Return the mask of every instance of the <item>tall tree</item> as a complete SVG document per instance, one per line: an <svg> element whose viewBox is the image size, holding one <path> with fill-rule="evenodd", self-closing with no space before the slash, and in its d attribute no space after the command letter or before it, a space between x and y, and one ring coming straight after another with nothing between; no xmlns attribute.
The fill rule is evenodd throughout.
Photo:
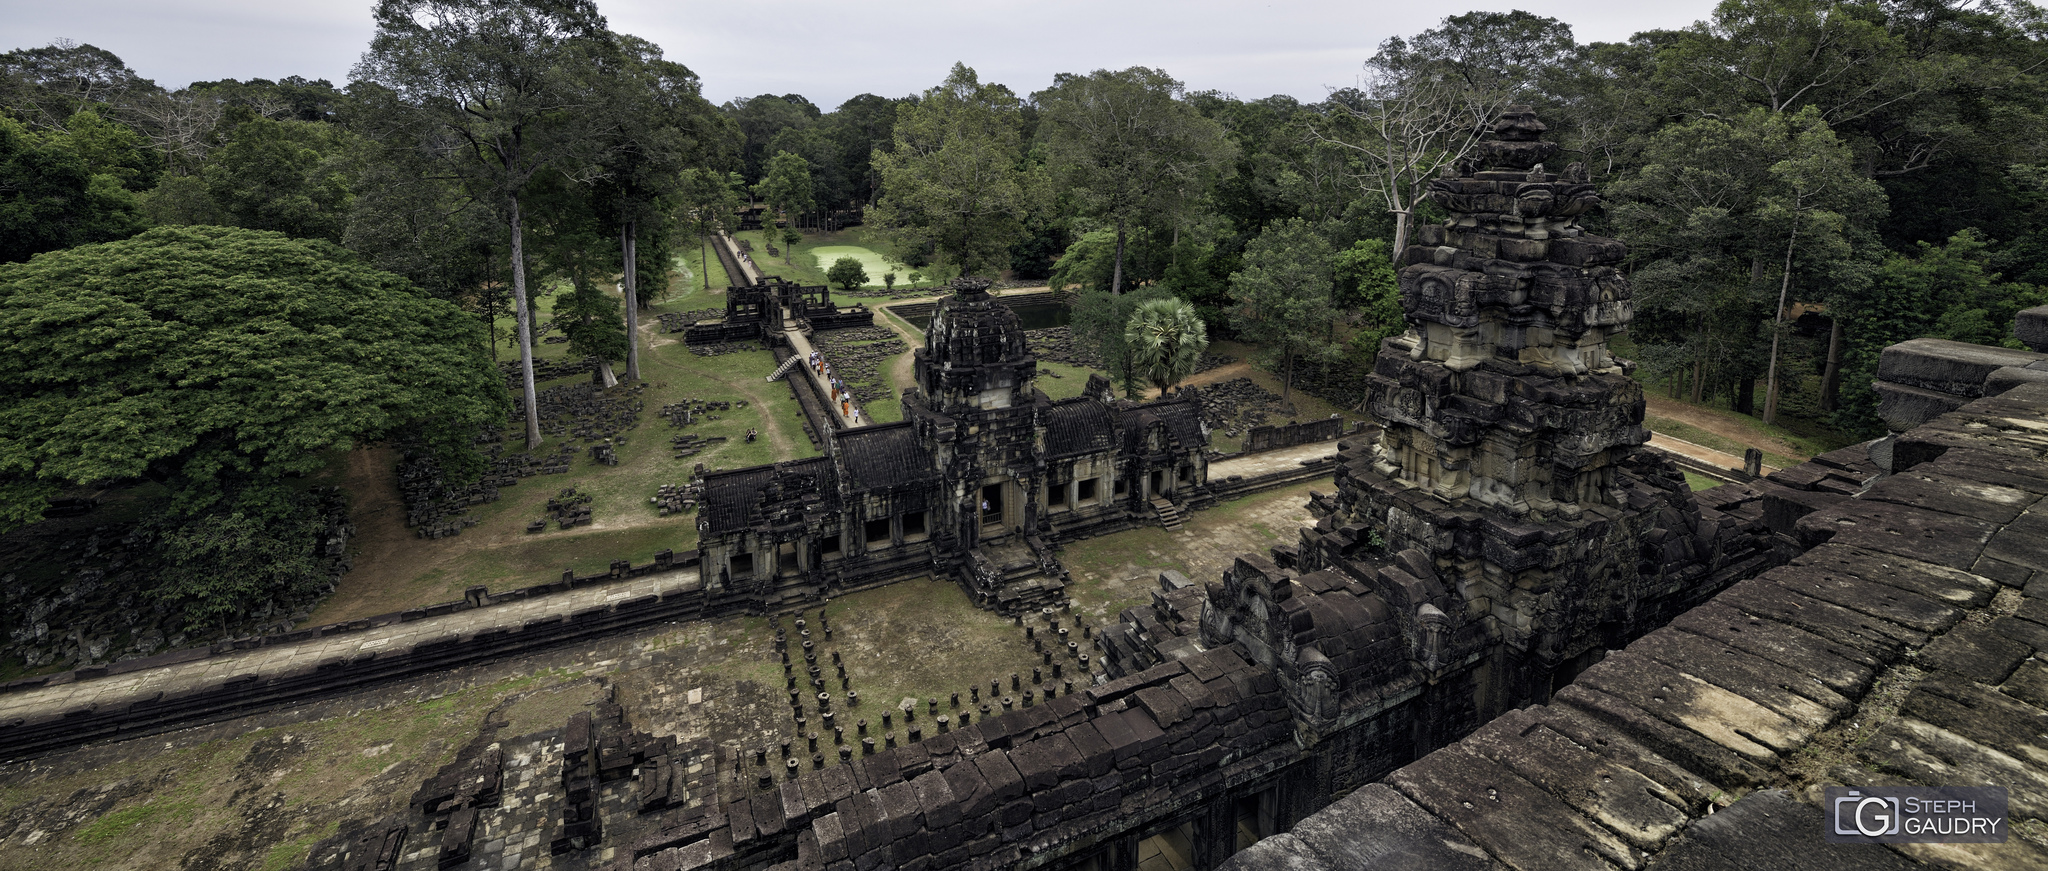
<svg viewBox="0 0 2048 871"><path fill-rule="evenodd" d="M632 36L616 36L622 50L609 58L617 61L617 71L599 79L607 86L609 115L604 124L613 131L600 162L601 177L595 191L600 213L615 225L621 242L622 286L625 301L626 379L639 382L638 315L643 304L638 285L638 248L643 222L665 222L671 212L662 203L679 193L685 168L710 161L730 162L736 150L736 129L702 97L698 77L684 65L663 59L660 47Z"/></svg>
<svg viewBox="0 0 2048 871"><path fill-rule="evenodd" d="M1086 76L1059 74L1051 88L1032 95L1041 113L1039 135L1049 155L1049 169L1060 179L1063 191L1085 216L1107 223L1115 232L1116 252L1110 292L1122 292L1127 231L1149 219L1172 229L1189 203L1207 191L1232 150L1221 126L1180 99L1184 86L1161 70L1135 67L1120 71L1098 70Z"/></svg>
<svg viewBox="0 0 2048 871"><path fill-rule="evenodd" d="M1335 314L1332 303L1334 253L1328 242L1303 220L1294 218L1272 224L1246 247L1243 268L1230 278L1231 294L1237 304L1236 315L1241 331L1249 341L1261 345L1270 356L1277 357L1283 373L1283 401L1291 395L1292 376L1298 358L1328 359L1339 350L1327 340L1328 327Z"/></svg>
<svg viewBox="0 0 2048 871"><path fill-rule="evenodd" d="M1164 394L1194 372L1209 344L1206 327L1191 304L1177 297L1144 301L1136 307L1126 327L1126 341L1133 350L1135 368L1140 376L1149 381Z"/></svg>
<svg viewBox="0 0 2048 871"><path fill-rule="evenodd" d="M704 288L711 289L710 266L714 261L707 251L711 235L724 229L727 221L738 209L744 199L741 192L745 187L742 177L736 172L722 172L693 167L679 174L674 199L678 210L690 232L699 238ZM728 276L728 280L737 283L737 276Z"/></svg>
<svg viewBox="0 0 2048 871"><path fill-rule="evenodd" d="M1558 64L1575 46L1568 24L1517 10L1509 13L1477 12L1446 18L1440 26L1410 39L1389 38L1366 64L1360 88L1332 95L1333 117L1314 132L1320 138L1356 152L1362 166L1356 178L1363 195L1384 205L1395 218L1394 252L1404 252L1416 210L1425 202L1429 182L1447 168L1465 159L1505 107L1529 99L1539 72Z"/></svg>
<svg viewBox="0 0 2048 871"><path fill-rule="evenodd" d="M376 32L369 51L355 69L356 78L386 87L398 98L387 103L386 135L401 137L444 158L443 164L463 181L473 196L500 208L510 236L512 284L520 347L528 448L541 444L532 359L532 340L520 199L537 174L546 171L585 174L594 149L609 131L589 122L603 116L603 90L594 79L601 58L617 50L591 0L381 0L375 11Z"/></svg>
<svg viewBox="0 0 2048 871"><path fill-rule="evenodd" d="M789 222L789 229L795 230L800 214L815 204L809 161L800 155L787 151L781 151L768 161L765 178L755 186L755 193L770 207L771 213L781 213ZM769 229L770 222L764 221L764 230Z"/></svg>
<svg viewBox="0 0 2048 871"><path fill-rule="evenodd" d="M875 150L871 159L882 180L882 196L868 218L889 236L896 261L920 267L929 262L967 274L1001 269L1032 205L1028 179L1023 168L1020 105L1015 95L1003 85L980 82L974 70L956 62L944 83L925 92L917 103L899 106L892 151Z"/></svg>
<svg viewBox="0 0 2048 871"><path fill-rule="evenodd" d="M1853 243L1884 211L1883 191L1855 171L1850 152L1810 107L1790 116L1756 108L1726 120L1708 118L1668 127L1653 137L1643 152L1644 166L1612 185L1613 212L1639 263L1633 273L1638 310L1645 315L1638 342L1672 348L1663 358L1667 370L1689 369L1695 402L1712 386L1734 388L1738 407L1747 412L1747 387L1770 361L1758 337L1777 334L1758 325L1781 320L1778 299L1840 300L1864 271ZM1797 281L1806 293L1789 297Z"/></svg>

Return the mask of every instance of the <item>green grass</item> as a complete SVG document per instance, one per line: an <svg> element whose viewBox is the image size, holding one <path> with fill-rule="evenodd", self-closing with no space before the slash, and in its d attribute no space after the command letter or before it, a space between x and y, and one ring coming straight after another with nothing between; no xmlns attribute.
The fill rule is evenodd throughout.
<svg viewBox="0 0 2048 871"><path fill-rule="evenodd" d="M891 263L886 256L865 247L850 245L837 245L821 244L811 248L807 252L821 273L828 271L838 259L850 257L860 262L869 279L863 286L879 288L884 287L882 278L885 273L895 272L900 283L907 281L908 267Z"/></svg>
<svg viewBox="0 0 2048 871"><path fill-rule="evenodd" d="M1695 492L1709 489L1720 486L1722 482L1686 470L1683 474L1690 489Z"/></svg>
<svg viewBox="0 0 2048 871"><path fill-rule="evenodd" d="M1654 415L1646 415L1645 426L1655 432L1740 457L1753 445L1743 443L1683 422ZM1766 465L1782 468L1798 465L1811 457L1791 457L1765 450L1762 457Z"/></svg>

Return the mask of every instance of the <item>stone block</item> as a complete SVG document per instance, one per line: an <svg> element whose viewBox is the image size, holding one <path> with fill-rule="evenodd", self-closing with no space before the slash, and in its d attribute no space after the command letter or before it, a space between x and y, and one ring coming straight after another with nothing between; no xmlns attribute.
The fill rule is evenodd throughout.
<svg viewBox="0 0 2048 871"><path fill-rule="evenodd" d="M2013 330L2014 336L2031 349L2037 352L2048 353L2048 306L2039 306L2021 311L2017 314Z"/></svg>
<svg viewBox="0 0 2048 871"><path fill-rule="evenodd" d="M959 820L961 812L959 803L951 789L949 781L939 772L928 772L912 781L928 829L937 830L950 826Z"/></svg>
<svg viewBox="0 0 2048 871"><path fill-rule="evenodd" d="M1024 793L1023 778L1009 759L1009 753L993 752L971 758L994 802L1006 801Z"/></svg>
<svg viewBox="0 0 2048 871"><path fill-rule="evenodd" d="M1635 864L1634 851L1627 843L1512 772L1458 744L1453 743L1389 775L1384 781L1423 808L1450 823L1477 845L1515 868L1610 870L1611 864L1627 868Z"/></svg>
<svg viewBox="0 0 2048 871"><path fill-rule="evenodd" d="M1962 609L1898 587L1871 582L1847 573L1809 564L1795 564L1773 570L1759 579L1792 593L1835 604L1915 632L1931 634L1947 630L1962 616Z"/></svg>
<svg viewBox="0 0 2048 871"><path fill-rule="evenodd" d="M1185 697L1167 685L1139 690L1135 695L1138 705L1150 715L1160 729L1169 729L1191 716L1193 712Z"/></svg>
<svg viewBox="0 0 2048 871"><path fill-rule="evenodd" d="M2029 645L2010 639L1986 626L1965 626L1936 639L1918 652L1917 659L1922 668L1947 672L1975 681L1994 686L2003 682L2021 662L2034 653Z"/></svg>
<svg viewBox="0 0 2048 871"><path fill-rule="evenodd" d="M1822 809L1801 802L1784 790L1758 790L1714 814L1698 820L1646 865L1647 871L1865 871L1900 871L1921 866L1878 844L1827 844L1818 833L1824 831L1825 819Z"/></svg>
<svg viewBox="0 0 2048 871"><path fill-rule="evenodd" d="M1834 692L1849 697L1859 697L1869 686L1881 664L1876 658L1848 646L1836 643L1807 631L1752 615L1716 602L1709 602L1679 616L1670 625L1674 630L1692 633L1777 663L1799 674L1809 676Z"/></svg>
<svg viewBox="0 0 2048 871"><path fill-rule="evenodd" d="M1826 726L1839 714L1852 708L1853 702L1811 678L1780 665L1689 633L1668 629L1652 632L1631 644L1629 648L1690 676L1695 676L1770 709L1815 731Z"/></svg>
<svg viewBox="0 0 2048 871"><path fill-rule="evenodd" d="M1746 786L1764 781L1767 775L1764 767L1690 730L1675 726L1621 698L1575 682L1554 694L1555 703L1569 706L1590 717L1604 722L1630 740L1708 780L1732 788Z"/></svg>
<svg viewBox="0 0 2048 871"><path fill-rule="evenodd" d="M2043 358L2040 353L1922 337L1886 347L1881 353L1877 376L1880 381L1963 397L1981 397L1983 385L1992 372L2008 366L2024 367Z"/></svg>

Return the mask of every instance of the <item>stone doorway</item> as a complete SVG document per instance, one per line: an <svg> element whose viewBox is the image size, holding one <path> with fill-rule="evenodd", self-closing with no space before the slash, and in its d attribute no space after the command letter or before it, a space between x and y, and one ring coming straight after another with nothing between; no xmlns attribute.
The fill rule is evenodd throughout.
<svg viewBox="0 0 2048 871"><path fill-rule="evenodd" d="M977 518L979 525L980 539L984 540L1001 537L1008 531L1005 521L1005 484L999 482L985 485L981 489Z"/></svg>

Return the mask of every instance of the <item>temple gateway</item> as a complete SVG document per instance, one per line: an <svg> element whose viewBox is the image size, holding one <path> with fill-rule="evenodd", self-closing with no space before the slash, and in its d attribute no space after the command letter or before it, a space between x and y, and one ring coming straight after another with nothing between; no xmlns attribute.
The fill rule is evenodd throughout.
<svg viewBox="0 0 2048 871"><path fill-rule="evenodd" d="M1066 574L1050 548L1061 542L1152 523L1214 502L1207 476L1209 438L1194 389L1147 404L1110 399L1108 380L1094 375L1081 397L1054 401L1034 387L1036 367L1016 312L991 297L986 280L962 277L933 313L925 347L915 352L915 386L903 391L903 421L825 433L824 456L704 475L699 551L708 589L758 594L768 608L922 575L956 578L980 606L1008 613L1063 602Z"/></svg>

